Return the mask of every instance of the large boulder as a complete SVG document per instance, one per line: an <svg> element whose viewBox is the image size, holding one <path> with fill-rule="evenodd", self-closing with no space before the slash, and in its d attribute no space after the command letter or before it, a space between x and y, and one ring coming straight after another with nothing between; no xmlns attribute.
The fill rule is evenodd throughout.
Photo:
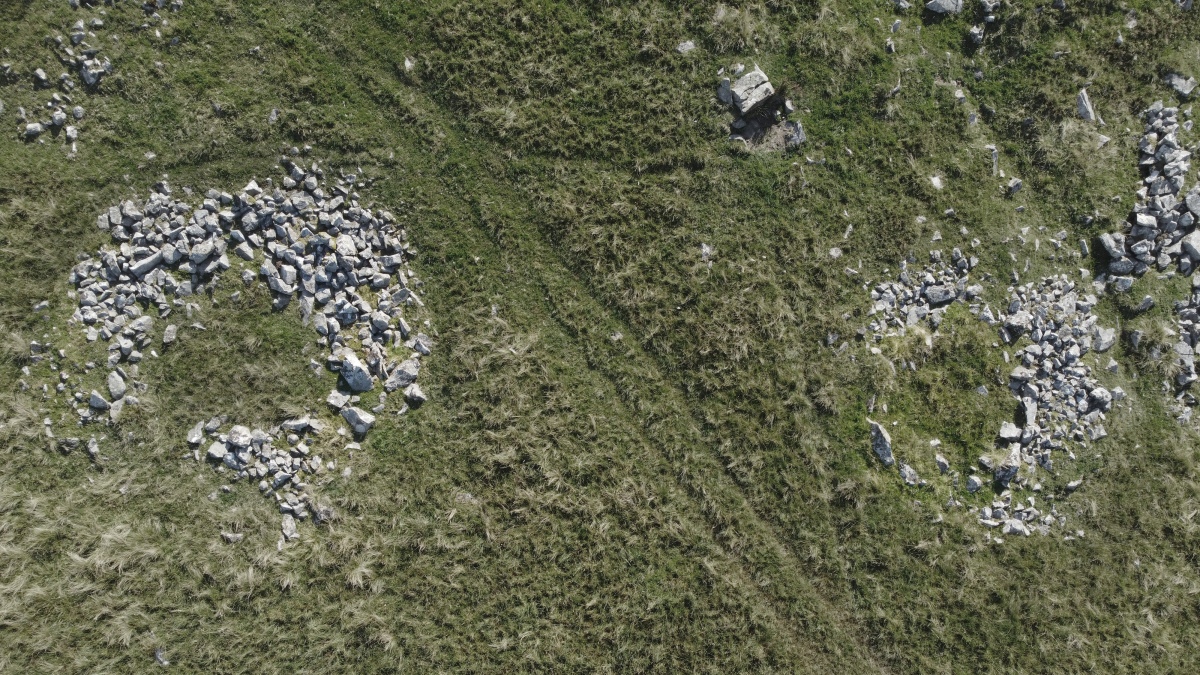
<svg viewBox="0 0 1200 675"><path fill-rule="evenodd" d="M925 6L927 10L940 14L956 14L961 12L963 8L963 0L930 0Z"/></svg>
<svg viewBox="0 0 1200 675"><path fill-rule="evenodd" d="M731 89L734 104L740 113L744 115L752 110L776 92L770 83L766 74L757 67L741 76L732 84Z"/></svg>

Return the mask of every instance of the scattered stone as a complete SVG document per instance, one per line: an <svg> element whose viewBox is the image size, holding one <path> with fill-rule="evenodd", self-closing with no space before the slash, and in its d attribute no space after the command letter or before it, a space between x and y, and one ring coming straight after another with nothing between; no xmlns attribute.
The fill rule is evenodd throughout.
<svg viewBox="0 0 1200 675"><path fill-rule="evenodd" d="M1080 117L1087 122L1098 121L1098 117L1086 89L1081 89L1077 96L1077 110Z"/></svg>
<svg viewBox="0 0 1200 675"><path fill-rule="evenodd" d="M330 392L326 400L327 404L339 411L349 403L351 398L350 395L339 392L335 390Z"/></svg>
<svg viewBox="0 0 1200 675"><path fill-rule="evenodd" d="M415 406L419 406L427 401L427 397L416 382L408 386L404 391L404 395L406 402Z"/></svg>
<svg viewBox="0 0 1200 675"><path fill-rule="evenodd" d="M1183 97L1188 97L1196 87L1197 82L1194 77L1185 77L1179 74L1174 73L1166 76L1165 83Z"/></svg>
<svg viewBox="0 0 1200 675"><path fill-rule="evenodd" d="M204 429L203 431L204 422L197 422L188 432L187 437L187 444L194 446L199 445L203 439Z"/></svg>
<svg viewBox="0 0 1200 675"><path fill-rule="evenodd" d="M207 458L211 461L222 461L227 454L226 445L223 441L214 441L209 447L206 454Z"/></svg>
<svg viewBox="0 0 1200 675"><path fill-rule="evenodd" d="M127 389L125 381L120 374L114 370L109 373L107 379L107 385L112 399L116 400L124 397Z"/></svg>
<svg viewBox="0 0 1200 675"><path fill-rule="evenodd" d="M284 514L282 518L281 529L283 537L287 541L291 541L297 539L299 535L294 517L290 514Z"/></svg>
<svg viewBox="0 0 1200 675"><path fill-rule="evenodd" d="M236 544L241 542L244 538L244 533L221 532L221 537L227 544Z"/></svg>
<svg viewBox="0 0 1200 675"><path fill-rule="evenodd" d="M1004 422L1001 427L999 434L999 438L1006 443L1010 443L1019 441L1022 433L1021 429L1011 422Z"/></svg>
<svg viewBox="0 0 1200 675"><path fill-rule="evenodd" d="M873 421L868 418L867 421L869 425L872 439L872 449L885 466L891 467L895 462L892 450L890 435L884 427L878 423Z"/></svg>
<svg viewBox="0 0 1200 675"><path fill-rule="evenodd" d="M342 410L342 415L348 424L350 424L355 434L359 436L365 435L374 425L376 420L375 416L357 407L349 407Z"/></svg>
<svg viewBox="0 0 1200 675"><path fill-rule="evenodd" d="M688 40L677 44L676 51L681 54L686 54L694 50L696 46L692 40Z"/></svg>
<svg viewBox="0 0 1200 675"><path fill-rule="evenodd" d="M345 351L342 355L342 364L340 372L350 389L356 393L370 391L374 386L371 375L366 367L353 352Z"/></svg>
<svg viewBox="0 0 1200 675"><path fill-rule="evenodd" d="M249 446L252 441L252 434L248 427L240 425L234 425L228 433L228 444L238 449L243 449Z"/></svg>

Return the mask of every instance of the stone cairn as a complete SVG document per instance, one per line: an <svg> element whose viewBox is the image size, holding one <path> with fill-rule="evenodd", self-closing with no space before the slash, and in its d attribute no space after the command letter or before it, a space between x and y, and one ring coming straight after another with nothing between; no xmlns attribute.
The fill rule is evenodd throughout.
<svg viewBox="0 0 1200 675"><path fill-rule="evenodd" d="M356 175L339 177L327 192L323 184L326 172L314 163L308 169L286 157L280 160L287 173L278 189L252 181L236 195L209 190L198 208L174 196L166 181L159 182L145 202L129 200L100 214L96 225L109 232L116 246L85 257L73 268L70 279L78 305L70 322L82 328L88 341L108 342L108 396L98 391L74 393L80 422L117 421L124 406L138 404L125 385L153 344L151 307L164 320L181 307L190 315L197 306L186 299L212 289L231 265L229 253L247 263L259 263L257 272L244 268L240 279L247 285L260 281L272 291L274 309L282 310L295 300L303 320L312 326L329 352L324 365L339 374L341 386L325 399L359 438L369 431L386 405L389 392L401 391L405 402L399 412L427 400L417 381L422 358L431 354L432 339L409 324L405 315L424 307L417 291L421 284L408 264L415 253L391 212L366 209L359 202ZM303 476L321 470L320 458L309 458L302 434L322 431L318 419L291 420L269 432L238 426L220 434L221 422L196 425L186 440L197 447L207 434L214 438L205 457L239 478L260 479L259 488L277 498L284 513L300 517L312 503L303 496ZM360 396L382 384L378 405L368 411L356 406ZM180 326L167 324L161 337L164 350L176 342Z"/></svg>
<svg viewBox="0 0 1200 675"><path fill-rule="evenodd" d="M798 147L806 141L806 135L799 121L787 119L796 112L792 101L779 96L765 73L757 65L748 72L743 64L738 63L731 66L727 77L725 68L721 68L717 75L722 78L718 87L718 101L730 109L734 116L731 126L730 140L737 140L749 143L758 143L776 124L782 124L783 146L789 149Z"/></svg>

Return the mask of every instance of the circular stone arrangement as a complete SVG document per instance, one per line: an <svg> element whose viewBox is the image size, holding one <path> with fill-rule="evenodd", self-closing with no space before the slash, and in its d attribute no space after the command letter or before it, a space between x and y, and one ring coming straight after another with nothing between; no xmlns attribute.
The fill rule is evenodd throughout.
<svg viewBox="0 0 1200 675"><path fill-rule="evenodd" d="M129 200L100 214L96 225L109 232L116 246L85 257L70 273L77 307L69 323L83 329L88 341L108 342L108 392L73 393L80 424L117 421L124 406L138 404L126 382L136 376L138 362L153 355L154 311L164 321L181 309L189 316L200 307L187 298L211 290L233 265L229 254L242 261L242 283L262 283L272 291L274 309L282 310L295 301L304 322L312 327L329 352L325 365L340 375L340 386L325 399L359 438L368 432L387 406L389 392L403 392L398 414L427 400L417 381L423 357L430 355L433 341L413 318L425 307L417 292L422 285L408 264L415 254L402 227L390 212L361 206L355 175L340 176L326 189L325 171L315 163L306 168L285 156L279 161L287 173L278 187L251 182L235 195L210 189L198 205L176 197L166 180L159 182L144 202ZM286 517L323 519L307 488L305 477L334 467L309 454L303 435L322 432L324 424L308 417L285 422L267 431L236 425L222 434L223 418L195 425L186 440L197 449L207 433L212 440L203 456L235 479L258 479L261 492L276 499ZM368 411L354 404L380 383L379 403ZM170 349L182 328L173 322L162 331L162 349Z"/></svg>
<svg viewBox="0 0 1200 675"><path fill-rule="evenodd" d="M1104 353L1115 344L1118 330L1101 326L1093 310L1099 299L1063 275L1054 275L1021 286L1014 270L1006 309L996 313L988 306L971 305L971 311L997 331L1007 346L1029 339L1016 353L1009 388L1018 401L1022 426L1004 421L997 436L997 446L1006 451L1004 458L980 457L979 464L1003 492L991 506L976 510L981 525L1003 528L1004 534L1048 533L1050 525L1065 525L1065 519L1053 510L1047 515L1034 508L1035 497L1014 506L1009 486L1013 483L1041 491L1035 479L1037 468L1053 471L1052 451L1063 451L1074 460L1068 442L1083 445L1106 438L1105 414L1126 395L1119 387L1109 390L1094 379L1091 366L1081 358L1089 352ZM1124 231L1100 235L1100 243L1109 260L1090 285L1097 292L1130 292L1136 279L1155 266L1161 273L1174 265L1180 274L1189 275L1200 262L1200 186L1195 186L1181 199L1192 154L1177 139L1181 128L1190 130L1191 122L1179 123L1180 111L1159 101L1142 113L1147 125L1139 144L1142 182ZM871 285L871 325L858 331L861 338L872 332L875 343L926 321L937 331L942 306L977 299L983 289L966 286L966 272L975 266L961 262L948 270L935 250L929 266L915 280L904 264L897 281ZM1174 349L1174 384L1178 399L1191 406L1197 401L1187 389L1196 381L1195 354L1200 345L1200 284L1194 283L1189 298L1175 303L1180 338ZM868 419L874 451L886 466L897 465L885 426ZM909 486L927 485L907 463L898 462L901 477ZM978 492L986 482L973 472L965 486L969 492ZM940 471L958 477L940 454L936 458ZM1147 311L1156 301L1147 295L1134 311ZM1065 486L1068 494L1079 488L1082 480L1073 480ZM1190 407L1180 415L1181 422L1190 419ZM1118 364L1110 358L1107 369L1115 370ZM1081 242L1084 256L1089 254L1086 242ZM952 496L946 507L959 505ZM1051 242L1058 246L1064 231Z"/></svg>

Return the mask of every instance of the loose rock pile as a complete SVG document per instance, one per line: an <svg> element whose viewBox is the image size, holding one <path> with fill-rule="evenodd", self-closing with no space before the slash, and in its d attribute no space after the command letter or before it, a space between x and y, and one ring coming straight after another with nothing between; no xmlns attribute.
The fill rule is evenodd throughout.
<svg viewBox="0 0 1200 675"><path fill-rule="evenodd" d="M992 501L990 505L981 507L978 512L980 524L990 528L999 528L1003 534L1029 536L1035 532L1044 535L1049 535L1051 526L1057 525L1061 527L1066 525L1066 516L1059 514L1055 505L1051 504L1048 513L1044 513L1036 507L1038 501L1036 495L1030 495L1023 501L1014 502L1012 493L1005 493L999 499ZM1073 535L1066 535L1064 539L1069 540L1073 539Z"/></svg>
<svg viewBox="0 0 1200 675"><path fill-rule="evenodd" d="M930 263L918 272L910 272L906 261L901 263L900 272L896 281L879 283L873 287L870 294L873 304L868 314L876 317L867 327L873 332L875 341L925 322L934 330L938 328L947 309L954 301L975 301L983 291L983 286L969 283L969 273L978 263L978 258L965 256L958 247L951 251L949 262L945 260L941 251L935 250L930 252Z"/></svg>
<svg viewBox="0 0 1200 675"><path fill-rule="evenodd" d="M998 465L988 466L993 462L981 460L981 465L991 472L999 485L1006 488L1014 479L1023 484L1026 478L1019 475L1023 466L1027 467L1026 474L1032 477L1035 465L1051 471L1053 467L1052 451L1065 449L1067 442L1097 441L1108 435L1102 423L1115 397L1118 401L1124 393L1109 391L1092 377L1091 367L1082 359L1089 351L1106 352L1116 341L1116 329L1099 327L1097 317L1092 311L1098 299L1090 293L1081 296L1074 283L1062 274L1010 289L1010 304L1006 311L994 317L988 307L981 314L981 319L999 328L1000 335L1008 345L1027 337L1030 343L1015 353L1018 364L1010 374L1010 389L1020 401L1019 414L1024 426L1004 422L997 437L1009 453Z"/></svg>
<svg viewBox="0 0 1200 675"><path fill-rule="evenodd" d="M1137 202L1127 219L1127 231L1100 235L1101 242L1110 259L1107 265L1109 283L1118 291L1129 291L1133 283L1132 276L1141 276L1153 266L1162 271L1175 264L1181 274L1189 274L1200 260L1200 233L1195 230L1196 219L1200 216L1200 186L1193 187L1181 202L1178 196L1184 187L1186 175L1190 169L1190 152L1183 148L1177 137L1179 127L1177 107L1164 107L1160 100L1145 111L1146 127L1139 144L1140 155L1139 164L1143 171L1143 187L1137 191Z"/></svg>
<svg viewBox="0 0 1200 675"><path fill-rule="evenodd" d="M420 284L408 264L412 255L405 233L388 211L372 212L359 205L354 176L340 178L328 193L320 186L325 172L314 163L308 170L285 157L281 161L289 173L282 181L283 189L264 189L252 180L237 196L210 190L199 209L173 197L168 183L160 182L144 204L130 200L98 216L98 227L108 230L120 248L102 250L98 256L84 260L71 272L79 305L72 321L84 326L88 339L109 341L109 367L125 361L137 362L151 342L147 332L154 322L141 308L154 307L161 318L186 305L185 298L208 288L220 274L231 267L229 252L245 261L262 260L258 275L247 269L240 276L247 285L260 277L274 294L274 308L281 309L297 298L302 318L311 324L331 351L327 366L342 374L345 386L354 394L372 390L379 378L388 392L403 388L408 402L421 403L426 397L415 381L421 358L431 353L431 338L411 327L404 317L405 309L424 306L415 290ZM342 412L360 434L374 423L369 413ZM388 349L403 346L412 352L406 360L390 360ZM167 344L179 329L168 327Z"/></svg>
<svg viewBox="0 0 1200 675"><path fill-rule="evenodd" d="M164 320L182 308L189 317L200 307L187 298L214 290L222 274L233 267L229 254L242 261L241 281L249 285L260 279L271 291L275 309L282 309L296 299L303 321L310 323L330 352L325 366L340 374L341 386L325 399L358 437L368 432L386 406L388 393L401 390L406 403L419 406L427 397L416 382L423 357L431 353L432 339L411 326L405 316L424 306L416 290L422 285L408 265L414 254L405 231L388 211L372 211L359 203L357 176L341 176L327 190L324 170L314 163L307 168L285 157L280 160L287 173L278 189L268 180L265 188L252 181L236 195L210 190L198 208L175 196L165 180L156 185L146 202L129 200L100 214L96 225L109 232L117 246L83 258L70 274L78 307L69 323L81 326L88 340L108 342L108 396L98 391L73 393L81 423L118 420L123 406L138 404L125 385L146 355L155 356L152 311ZM318 419L302 418L268 432L236 426L222 435L220 418L192 429L187 441L198 446L205 432L216 438L205 456L240 477L260 479L260 489L276 497L284 513L303 519L304 508L314 512L300 477L321 471L319 458L309 458L301 435L321 431ZM384 389L371 413L358 407L360 396L381 384ZM181 326L171 323L162 331L162 348L167 349L177 340ZM276 442L285 431L288 447ZM391 356L396 348L404 349L402 357Z"/></svg>
<svg viewBox="0 0 1200 675"><path fill-rule="evenodd" d="M1189 390L1192 384L1199 379L1196 370L1195 357L1200 345L1200 277L1193 277L1191 294L1185 299L1174 303L1178 323L1179 341L1173 347L1175 359L1175 386L1178 393L1177 398L1187 406L1182 412L1180 421L1190 421L1192 408L1199 402Z"/></svg>
<svg viewBox="0 0 1200 675"><path fill-rule="evenodd" d="M63 72L53 80L43 68L36 68L31 75L35 90L42 90L57 86L62 91L52 93L44 106L44 113L28 112L22 107L17 108L18 136L25 141L44 143L48 134L63 138L70 149L71 156L75 156L79 134L78 124L84 117L84 108L73 100L72 94L78 85L70 72ZM100 57L100 48L86 41L97 38L96 31L105 27L104 19L94 16L86 22L80 18L71 26L68 39L60 35L53 37L51 43L60 62L76 73L88 89L94 89L104 77L112 73L114 67L109 59ZM10 64L4 64L4 73L11 74L12 70Z"/></svg>
<svg viewBox="0 0 1200 675"><path fill-rule="evenodd" d="M223 433L224 419L217 417L205 422L198 422L188 433L187 442L194 448L198 459L199 449L208 438L210 442L205 453L205 459L218 465L218 470L232 472L231 481L258 479L258 488L265 496L274 498L283 517L282 529L285 541L298 537L295 520L305 520L311 516L316 523L329 522L334 516L333 508L318 502L308 481L319 474L336 469L335 462L324 463L321 457L311 452L306 441L306 434L320 434L325 426L318 420L305 417L288 420L268 431L236 424Z"/></svg>
<svg viewBox="0 0 1200 675"><path fill-rule="evenodd" d="M107 57L99 58L100 48L89 44L86 39L95 37L95 33L88 30L82 20L78 20L72 27L69 42L57 35L53 39L60 61L73 66L87 87L94 87L106 76L112 73L112 63ZM60 82L68 89L73 89L76 85L65 72L60 78ZM104 27L103 19L94 18L87 24L90 29L95 30Z"/></svg>

